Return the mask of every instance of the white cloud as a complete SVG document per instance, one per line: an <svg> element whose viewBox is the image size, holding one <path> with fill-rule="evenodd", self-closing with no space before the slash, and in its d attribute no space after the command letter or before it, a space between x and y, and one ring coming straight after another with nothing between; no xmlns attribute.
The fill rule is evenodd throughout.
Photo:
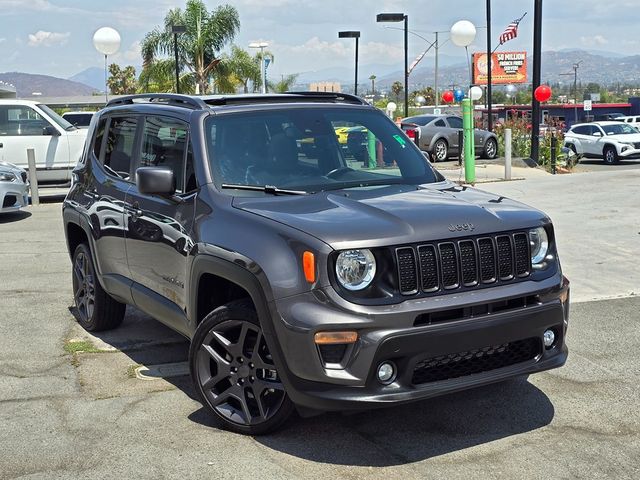
<svg viewBox="0 0 640 480"><path fill-rule="evenodd" d="M40 30L34 34L28 34L28 45L32 47L37 47L41 46L48 47L55 45L62 45L66 44L71 34L68 32L64 33L50 32Z"/></svg>
<svg viewBox="0 0 640 480"><path fill-rule="evenodd" d="M0 44L6 41L6 38L0 38Z"/></svg>
<svg viewBox="0 0 640 480"><path fill-rule="evenodd" d="M608 44L609 42L604 36L600 35L596 35L592 36L581 36L580 41L583 45L588 46L600 46Z"/></svg>
<svg viewBox="0 0 640 480"><path fill-rule="evenodd" d="M119 62L123 60L127 62L135 64L137 63L141 63L142 59L141 52L141 41L134 41L127 50L116 53L112 58L114 61Z"/></svg>

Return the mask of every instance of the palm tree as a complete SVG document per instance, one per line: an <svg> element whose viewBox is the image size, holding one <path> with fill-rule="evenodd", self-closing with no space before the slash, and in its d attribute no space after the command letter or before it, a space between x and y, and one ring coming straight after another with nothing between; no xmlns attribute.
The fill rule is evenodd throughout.
<svg viewBox="0 0 640 480"><path fill-rule="evenodd" d="M186 28L186 32L178 35L178 53L180 70L186 67L193 75L196 94L207 92L209 85L209 77L215 73L215 69L220 61L218 54L222 48L234 38L240 27L240 23L238 13L234 6L222 5L209 12L203 0L187 0L185 9L176 8L169 11L166 15L164 21L164 28L157 27L146 35L142 43L143 69L150 67L159 55L173 56L174 47L174 37L170 30L173 25L181 25Z"/></svg>
<svg viewBox="0 0 640 480"><path fill-rule="evenodd" d="M254 86L261 83L260 59L256 56L251 56L249 52L233 44L231 51L231 56L223 61L223 63L227 64L237 81L242 85L244 93L249 93L249 82L252 82Z"/></svg>
<svg viewBox="0 0 640 480"><path fill-rule="evenodd" d="M371 82L371 92L375 97L375 85L376 75L372 75L368 78Z"/></svg>
<svg viewBox="0 0 640 480"><path fill-rule="evenodd" d="M284 93L290 91L297 80L298 74L293 74L289 75L283 75L280 81L273 83L268 81L267 84L270 90L276 93Z"/></svg>
<svg viewBox="0 0 640 480"><path fill-rule="evenodd" d="M169 92L175 90L175 61L172 59L160 59L147 64L142 70L138 79L138 89L140 93L156 93ZM193 94L195 89L194 74L192 73L180 75L180 92L187 94Z"/></svg>
<svg viewBox="0 0 640 480"><path fill-rule="evenodd" d="M400 97L401 92L402 93L404 89L402 83L398 81L396 81L391 85L391 90L395 97L395 98L397 102Z"/></svg>

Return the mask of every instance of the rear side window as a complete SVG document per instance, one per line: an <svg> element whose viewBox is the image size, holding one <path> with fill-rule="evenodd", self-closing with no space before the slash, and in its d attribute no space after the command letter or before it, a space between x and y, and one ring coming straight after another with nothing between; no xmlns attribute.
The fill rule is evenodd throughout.
<svg viewBox="0 0 640 480"><path fill-rule="evenodd" d="M0 106L0 136L42 136L44 128L50 125L48 121L43 118L38 112L28 106L12 105Z"/></svg>
<svg viewBox="0 0 640 480"><path fill-rule="evenodd" d="M446 127L446 126L445 122L442 119L435 121L434 125L440 127Z"/></svg>
<svg viewBox="0 0 640 480"><path fill-rule="evenodd" d="M181 193L185 192L185 166L187 155L188 125L181 121L169 117L155 116L148 116L145 121L142 136L142 147L140 159L140 166L166 167L173 171L176 182L176 192Z"/></svg>
<svg viewBox="0 0 640 480"><path fill-rule="evenodd" d="M582 135L589 135L590 133L590 128L587 126L577 126L573 128L572 128L571 132L575 134Z"/></svg>
<svg viewBox="0 0 640 480"><path fill-rule="evenodd" d="M463 127L463 123L461 118L455 117L447 117L447 120L451 128L458 129L462 129Z"/></svg>
<svg viewBox="0 0 640 480"><path fill-rule="evenodd" d="M134 117L113 117L110 121L107 136L106 144L102 162L106 170L113 175L117 176L126 180L130 179L131 166L135 145L135 141L138 119Z"/></svg>
<svg viewBox="0 0 640 480"><path fill-rule="evenodd" d="M96 128L95 133L93 144L93 151L96 159L100 160L101 156L101 152L103 144L104 135L106 127L106 122L107 122L106 118L102 118Z"/></svg>

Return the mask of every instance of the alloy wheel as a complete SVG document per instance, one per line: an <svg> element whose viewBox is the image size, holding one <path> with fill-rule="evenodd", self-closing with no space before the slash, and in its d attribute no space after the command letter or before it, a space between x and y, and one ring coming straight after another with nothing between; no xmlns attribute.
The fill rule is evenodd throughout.
<svg viewBox="0 0 640 480"><path fill-rule="evenodd" d="M92 269L90 264L90 260L84 252L79 252L76 256L73 268L74 297L77 309L83 321L87 321L93 317L95 302L95 281Z"/></svg>
<svg viewBox="0 0 640 480"><path fill-rule="evenodd" d="M277 413L285 398L285 389L277 373L260 327L250 322L238 320L227 320L213 327L207 334L199 347L196 360L197 381L210 405L219 415L231 422L241 425L253 426L266 422Z"/></svg>
<svg viewBox="0 0 640 480"><path fill-rule="evenodd" d="M490 159L494 159L496 152L496 145L495 141L491 140L488 140L485 149L486 157Z"/></svg>
<svg viewBox="0 0 640 480"><path fill-rule="evenodd" d="M435 157L437 161L445 161L447 158L447 145L442 141L438 141L435 146Z"/></svg>

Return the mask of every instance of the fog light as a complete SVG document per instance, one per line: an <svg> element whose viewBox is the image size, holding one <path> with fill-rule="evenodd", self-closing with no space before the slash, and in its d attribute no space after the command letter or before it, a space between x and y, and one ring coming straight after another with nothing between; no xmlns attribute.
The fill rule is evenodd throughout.
<svg viewBox="0 0 640 480"><path fill-rule="evenodd" d="M395 380L396 374L396 370L394 364L390 362L384 362L379 365L378 369L377 374L378 379L382 384L387 385L391 383Z"/></svg>
<svg viewBox="0 0 640 480"><path fill-rule="evenodd" d="M555 333L550 329L549 329L544 332L543 336L543 340L544 344L547 349L552 347L555 341Z"/></svg>

